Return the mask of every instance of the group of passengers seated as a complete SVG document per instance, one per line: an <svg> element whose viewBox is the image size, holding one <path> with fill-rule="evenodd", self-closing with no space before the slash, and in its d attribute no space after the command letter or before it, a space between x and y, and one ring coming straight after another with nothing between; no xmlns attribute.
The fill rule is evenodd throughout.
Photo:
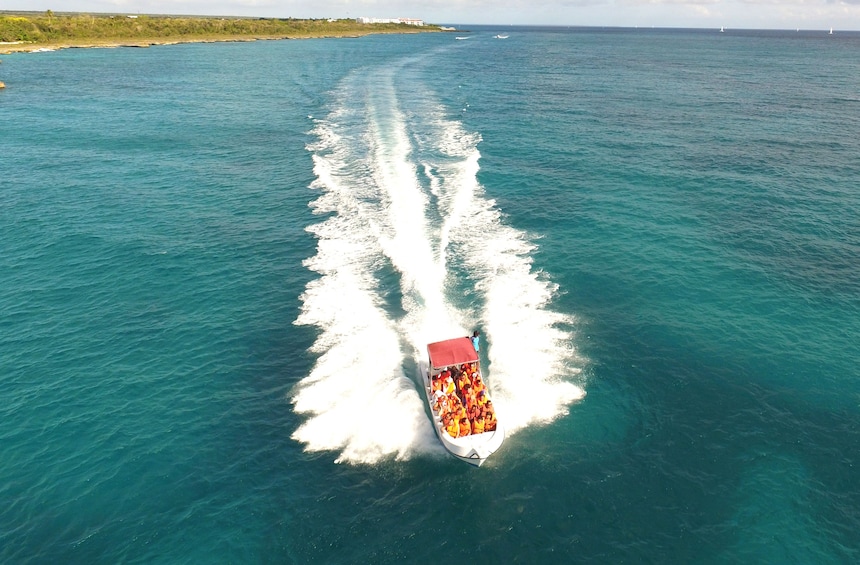
<svg viewBox="0 0 860 565"><path fill-rule="evenodd" d="M450 367L431 379L432 409L438 413L444 428L451 437L455 438L495 431L497 426L495 413L476 363Z"/></svg>

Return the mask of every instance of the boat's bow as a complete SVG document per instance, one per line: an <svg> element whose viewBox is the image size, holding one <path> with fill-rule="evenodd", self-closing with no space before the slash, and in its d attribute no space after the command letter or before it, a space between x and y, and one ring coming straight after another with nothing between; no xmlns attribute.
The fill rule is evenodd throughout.
<svg viewBox="0 0 860 565"><path fill-rule="evenodd" d="M467 337L428 344L429 364L428 370L424 375L424 387L436 433L444 447L457 458L476 466L481 466L487 458L500 448L505 438L505 432L501 423L497 420L480 370L479 357L471 339ZM485 418L491 418L492 429L485 431ZM451 434L445 427L451 427Z"/></svg>

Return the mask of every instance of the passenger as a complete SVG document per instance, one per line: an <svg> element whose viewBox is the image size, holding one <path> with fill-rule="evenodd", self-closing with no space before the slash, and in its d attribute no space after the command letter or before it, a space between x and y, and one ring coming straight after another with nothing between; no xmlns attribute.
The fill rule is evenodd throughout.
<svg viewBox="0 0 860 565"><path fill-rule="evenodd" d="M497 427L497 422L494 415L489 415L483 420L485 421L484 430L486 432L491 432L496 431Z"/></svg>
<svg viewBox="0 0 860 565"><path fill-rule="evenodd" d="M444 401L448 412L455 415L459 408L458 400L452 396L446 396Z"/></svg>
<svg viewBox="0 0 860 565"><path fill-rule="evenodd" d="M466 408L470 410L473 409L478 409L480 412L480 407L474 394L475 393L470 393L466 400Z"/></svg>
<svg viewBox="0 0 860 565"><path fill-rule="evenodd" d="M448 377L446 381L444 391L446 395L450 395L456 391L456 387L452 378Z"/></svg>
<svg viewBox="0 0 860 565"><path fill-rule="evenodd" d="M458 378L457 385L458 388L462 393L467 385L471 387L471 380L468 374L465 372Z"/></svg>
<svg viewBox="0 0 860 565"><path fill-rule="evenodd" d="M485 426L484 427L485 431L495 431L497 426L497 422L495 414L492 408L492 403L488 401L487 406L487 410L484 418L485 422Z"/></svg>
<svg viewBox="0 0 860 565"><path fill-rule="evenodd" d="M449 414L445 421L445 429L449 435L453 438L457 438L459 434L459 426L456 420Z"/></svg>
<svg viewBox="0 0 860 565"><path fill-rule="evenodd" d="M443 408L438 412L441 414L450 414L453 416L456 411L456 407L451 403L451 399L446 396L443 396L439 403Z"/></svg>
<svg viewBox="0 0 860 565"><path fill-rule="evenodd" d="M485 430L485 421L483 416L479 414L477 417L472 420L472 434L474 435L483 433Z"/></svg>
<svg viewBox="0 0 860 565"><path fill-rule="evenodd" d="M440 412L447 411L448 405L447 398L441 390L438 390L434 392L433 403L435 411Z"/></svg>
<svg viewBox="0 0 860 565"><path fill-rule="evenodd" d="M435 392L436 391L441 391L443 387L444 382L442 378L442 374L439 374L432 379L431 384L431 391Z"/></svg>
<svg viewBox="0 0 860 565"><path fill-rule="evenodd" d="M488 401L488 397L485 390L482 390L476 394L476 403L480 406L482 407L486 405Z"/></svg>
<svg viewBox="0 0 860 565"><path fill-rule="evenodd" d="M486 388L480 376L481 375L476 375L473 379L472 383L472 387L476 394L481 392Z"/></svg>
<svg viewBox="0 0 860 565"><path fill-rule="evenodd" d="M467 418L464 417L460 419L459 428L459 437L463 437L467 436L471 434L471 426Z"/></svg>
<svg viewBox="0 0 860 565"><path fill-rule="evenodd" d="M457 420L468 418L468 414L466 408L460 403L457 407L451 411L455 413Z"/></svg>
<svg viewBox="0 0 860 565"><path fill-rule="evenodd" d="M479 331L475 330L470 338L470 339L475 350L477 352L478 352L480 348L479 340L480 342L480 335Z"/></svg>

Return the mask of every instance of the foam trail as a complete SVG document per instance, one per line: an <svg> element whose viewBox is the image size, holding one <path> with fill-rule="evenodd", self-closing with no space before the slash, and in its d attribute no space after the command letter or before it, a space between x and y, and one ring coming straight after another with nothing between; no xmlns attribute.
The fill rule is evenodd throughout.
<svg viewBox="0 0 860 565"><path fill-rule="evenodd" d="M310 375L303 380L292 400L297 411L311 416L294 434L293 438L305 444L308 451L339 450L337 461L373 463L385 457L407 458L411 453L436 449L422 403L412 383L403 373L399 332L386 314L376 278L381 251L378 229L385 221L384 211L375 200L379 191L366 170L353 164L367 162L351 148L363 146L338 135L332 123L319 122L315 131L321 142L313 146L316 178L313 186L324 192L312 205L317 213L333 213L327 220L307 228L318 237L317 255L305 262L306 266L320 274L320 278L310 283L302 296L303 306L296 323L316 326L322 330L312 349L320 355ZM347 117L333 112L333 117L349 123Z"/></svg>
<svg viewBox="0 0 860 565"><path fill-rule="evenodd" d="M440 453L415 383L405 375L403 365L422 366L426 343L468 333L466 329L481 325L489 341L489 381L500 415L509 431L562 415L585 392L571 381L576 374L570 318L551 309L555 286L532 269L530 236L504 224L503 218L478 181L480 136L464 131L461 124L444 118L444 110L407 74L412 62L404 61L399 65L364 70L347 78L335 94L335 109L313 129L319 142L309 145L317 178L312 186L322 193L311 205L316 213L330 216L307 229L318 238L317 254L304 263L321 276L302 293L302 310L295 323L317 326L321 331L311 350L320 355L310 374L300 382L292 398L297 411L309 417L292 436L310 451L338 450L338 462L374 462L386 457L407 458L416 453ZM398 277L401 304L391 304L391 275ZM420 109L413 114L403 110L402 106Z"/></svg>
<svg viewBox="0 0 860 565"><path fill-rule="evenodd" d="M423 358L426 343L456 335L465 335L458 313L447 304L444 293L446 274L444 259L444 244L439 244L432 228L428 225L427 210L430 201L419 181L419 173L415 164L406 118L397 107L398 100L394 88L394 77L401 69L396 67L388 70L384 77L376 77L372 107L371 161L375 179L383 194L383 207L387 212L387 222L380 239L382 250L401 275L400 286L406 315L399 327L408 335L418 360Z"/></svg>
<svg viewBox="0 0 860 565"><path fill-rule="evenodd" d="M436 118L444 135L435 137L436 149L448 159L424 166L429 170L438 170L446 180L440 193L440 213L448 220L443 229L443 237L450 237L450 248L455 262L461 263L483 299L483 305L475 315L483 324L489 347L489 381L498 411L508 430L515 431L535 422L545 422L566 414L570 404L584 397L585 391L580 385L570 381L580 373L573 344L572 318L551 309L551 301L558 287L532 268L531 252L535 249L528 235L505 224L494 202L486 197L477 177L480 154L477 147L481 137L464 131L460 123L441 118L441 110Z"/></svg>

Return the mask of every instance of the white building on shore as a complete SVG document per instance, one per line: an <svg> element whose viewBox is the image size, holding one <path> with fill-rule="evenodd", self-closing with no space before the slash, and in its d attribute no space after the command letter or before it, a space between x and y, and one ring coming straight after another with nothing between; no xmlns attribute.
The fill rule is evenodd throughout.
<svg viewBox="0 0 860 565"><path fill-rule="evenodd" d="M357 23L368 24L384 24L388 23L401 24L405 24L417 26L424 26L425 24L423 20L410 18L377 18L359 17L355 19Z"/></svg>

